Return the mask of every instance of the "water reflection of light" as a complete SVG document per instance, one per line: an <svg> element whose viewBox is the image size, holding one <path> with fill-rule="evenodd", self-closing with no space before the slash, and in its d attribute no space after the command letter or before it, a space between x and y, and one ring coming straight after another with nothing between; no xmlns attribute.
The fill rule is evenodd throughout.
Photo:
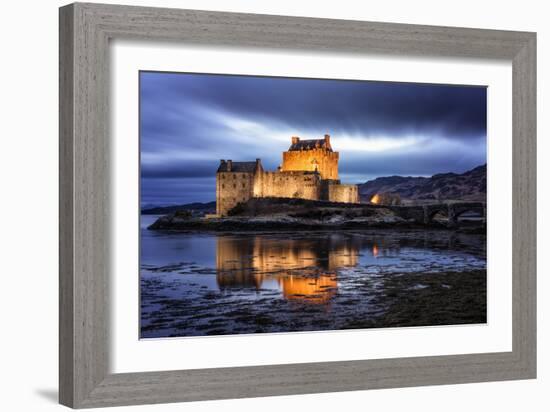
<svg viewBox="0 0 550 412"><path fill-rule="evenodd" d="M376 257L378 256L379 252L379 250L376 244L373 244L372 251L373 256Z"/></svg>
<svg viewBox="0 0 550 412"><path fill-rule="evenodd" d="M335 275L323 274L313 278L303 277L287 276L279 278L279 284L281 285L283 296L287 299L304 301L310 303L327 303L336 292L338 284Z"/></svg>
<svg viewBox="0 0 550 412"><path fill-rule="evenodd" d="M295 300L299 299L311 303L327 303L334 294L337 288L336 269L348 266L355 266L358 262L358 247L346 237L336 235L314 241L299 239L284 239L261 236L253 236L244 239L227 236L218 236L216 258L218 287L223 290L246 288L280 290L284 299Z"/></svg>

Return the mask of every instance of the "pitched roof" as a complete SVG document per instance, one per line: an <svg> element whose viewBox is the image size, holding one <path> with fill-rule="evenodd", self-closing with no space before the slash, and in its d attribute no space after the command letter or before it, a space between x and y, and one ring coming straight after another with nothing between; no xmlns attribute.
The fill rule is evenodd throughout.
<svg viewBox="0 0 550 412"><path fill-rule="evenodd" d="M231 161L231 171L228 167L229 161L222 161L219 166L217 173L224 172L231 172L250 173L254 173L256 168L256 161L240 162Z"/></svg>
<svg viewBox="0 0 550 412"><path fill-rule="evenodd" d="M300 140L295 143L291 144L288 150L291 151L310 150L314 149L318 147L327 149L328 151L332 151L330 144L324 139L312 139L308 140Z"/></svg>

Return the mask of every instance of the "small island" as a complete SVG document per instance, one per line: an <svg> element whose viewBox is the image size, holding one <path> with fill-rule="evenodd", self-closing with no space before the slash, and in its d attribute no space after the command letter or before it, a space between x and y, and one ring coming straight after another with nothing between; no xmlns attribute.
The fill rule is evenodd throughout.
<svg viewBox="0 0 550 412"><path fill-rule="evenodd" d="M223 217L195 217L190 210L177 211L159 217L148 229L153 230L188 231L200 230L221 231L306 230L313 230L387 228L405 229L421 228L448 229L466 231L472 233L485 233L485 204L480 202L463 202L434 204L419 206L388 206L369 204L350 204L299 199L275 198L249 199L239 204L229 211L228 215ZM440 213L455 216L454 224L447 219L435 219ZM459 221L458 216L468 213L470 220ZM460 214L450 211L458 210Z"/></svg>
<svg viewBox="0 0 550 412"><path fill-rule="evenodd" d="M205 204L197 203L179 208L174 207L147 228L152 230L190 231L197 230L228 231L365 229L370 228L413 228L424 227L456 229L481 232L485 230L486 206L480 199L484 199L486 190L486 166L481 166L463 174L445 173L435 175L430 178L382 177L362 185L342 184L338 177L339 153L332 150L329 134L322 139L302 140L298 137L292 137L289 149L283 153L283 160L277 171L265 171L259 158L254 161L243 161L221 160L216 173L216 201ZM214 205L216 213L207 213L212 211ZM461 219L464 215L471 219ZM372 193L373 187L379 190Z"/></svg>

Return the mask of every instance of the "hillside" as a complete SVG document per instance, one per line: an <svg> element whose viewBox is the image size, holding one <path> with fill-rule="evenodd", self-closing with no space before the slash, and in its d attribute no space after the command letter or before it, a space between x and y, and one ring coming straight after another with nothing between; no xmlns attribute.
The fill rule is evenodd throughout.
<svg viewBox="0 0 550 412"><path fill-rule="evenodd" d="M161 207L154 207L146 208L142 209L141 214L148 215L165 214L176 213L174 212L185 210L197 213L198 214L211 213L215 213L216 209L216 201L206 203L202 203L198 202L180 205L169 206Z"/></svg>
<svg viewBox="0 0 550 412"><path fill-rule="evenodd" d="M369 201L376 193L394 193L399 194L402 200L429 201L437 200L440 201L455 200L470 201L486 201L486 164L475 168L462 174L448 173L436 174L429 178L423 177L409 177L397 176L381 177L359 185L359 193L362 201Z"/></svg>

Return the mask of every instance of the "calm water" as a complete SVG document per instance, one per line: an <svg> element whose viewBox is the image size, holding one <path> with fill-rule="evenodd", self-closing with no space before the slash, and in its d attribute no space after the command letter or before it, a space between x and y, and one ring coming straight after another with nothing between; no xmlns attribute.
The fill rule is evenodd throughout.
<svg viewBox="0 0 550 412"><path fill-rule="evenodd" d="M225 234L207 233L177 234L149 231L145 228L159 216L141 216L141 338L344 329L376 327L476 323L484 323L486 319L486 253L484 236L459 234L443 231L362 231L290 233L239 233Z"/></svg>

